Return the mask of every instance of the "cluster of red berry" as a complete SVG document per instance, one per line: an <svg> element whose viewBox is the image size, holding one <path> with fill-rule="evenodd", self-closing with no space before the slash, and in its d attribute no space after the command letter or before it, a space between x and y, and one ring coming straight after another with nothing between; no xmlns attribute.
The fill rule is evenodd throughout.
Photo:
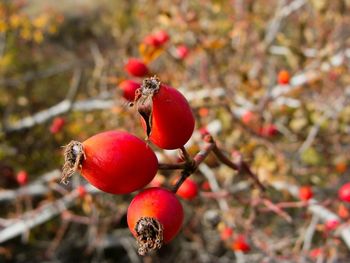
<svg viewBox="0 0 350 263"><path fill-rule="evenodd" d="M68 177L78 170L92 185L105 192L113 194L127 194L141 189L151 182L158 170L158 160L150 145L137 137L125 131L107 131L95 135L82 142L72 141L65 147L65 160L62 181L66 182ZM190 106L184 96L177 90L161 83L157 77L145 78L142 83L130 96L139 112L143 127L149 141L161 149L177 149L182 147L190 138L194 130L195 120ZM182 206L174 193L161 187L153 187L142 191L133 199L128 209L127 216L128 225L132 233L136 238L139 245L139 253L143 255L152 250L160 248L163 243L167 243L175 237L181 227L184 215ZM191 199L198 192L190 192L186 198ZM192 182L187 180L187 184Z"/></svg>

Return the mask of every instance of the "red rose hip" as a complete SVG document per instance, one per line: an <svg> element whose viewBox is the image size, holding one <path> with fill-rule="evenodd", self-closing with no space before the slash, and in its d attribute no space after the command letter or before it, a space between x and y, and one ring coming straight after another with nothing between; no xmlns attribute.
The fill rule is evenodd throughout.
<svg viewBox="0 0 350 263"><path fill-rule="evenodd" d="M16 179L18 183L18 184L22 186L27 184L28 180L28 173L24 170L22 170L18 172L16 178Z"/></svg>
<svg viewBox="0 0 350 263"><path fill-rule="evenodd" d="M350 202L350 183L347 183L345 184L340 188L338 192L338 197L339 195L340 200L347 202Z"/></svg>
<svg viewBox="0 0 350 263"><path fill-rule="evenodd" d="M198 192L198 186L196 182L189 178L187 178L181 185L177 191L176 194L184 199L191 200L195 198L197 196Z"/></svg>
<svg viewBox="0 0 350 263"><path fill-rule="evenodd" d="M75 171L80 170L81 174L93 185L102 191L114 194L122 194L129 193L144 187L154 178L158 168L158 162L154 153L145 142L135 136L123 131L107 131L94 135L82 143L74 141L68 144L65 150L65 163L63 169L62 181L66 182L67 178L72 175Z"/></svg>
<svg viewBox="0 0 350 263"><path fill-rule="evenodd" d="M307 201L313 197L313 192L311 187L309 186L304 186L299 189L299 198L304 201Z"/></svg>
<svg viewBox="0 0 350 263"><path fill-rule="evenodd" d="M189 104L184 96L178 91L172 87L161 84L159 80L155 77L144 79L138 99L136 97L138 110L142 117L142 124L150 141L162 149L174 149L181 148L190 138L193 132L195 124L195 119Z"/></svg>
<svg viewBox="0 0 350 263"><path fill-rule="evenodd" d="M178 233L182 225L184 214L182 206L174 193L166 189L156 187L143 190L143 191L136 195L130 204L127 213L127 223L132 234L136 237L139 247L138 251L140 255L144 255L150 251L159 249L163 243L169 243Z"/></svg>
<svg viewBox="0 0 350 263"><path fill-rule="evenodd" d="M129 74L133 76L140 77L146 76L149 72L148 68L145 63L141 60L136 58L130 58L126 64L125 67L125 71Z"/></svg>
<svg viewBox="0 0 350 263"><path fill-rule="evenodd" d="M290 79L290 75L288 71L286 70L281 70L278 74L278 84L283 85L289 84Z"/></svg>
<svg viewBox="0 0 350 263"><path fill-rule="evenodd" d="M123 97L127 100L131 102L133 102L135 98L135 94L136 90L140 88L141 86L141 84L132 80L124 80L119 84L119 88L123 91Z"/></svg>

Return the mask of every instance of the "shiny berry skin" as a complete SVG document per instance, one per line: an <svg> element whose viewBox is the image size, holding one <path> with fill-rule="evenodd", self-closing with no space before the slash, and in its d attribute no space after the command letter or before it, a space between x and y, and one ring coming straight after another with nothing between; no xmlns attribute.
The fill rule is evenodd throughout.
<svg viewBox="0 0 350 263"><path fill-rule="evenodd" d="M346 202L350 202L350 183L348 183L344 184L339 190L338 193L339 199Z"/></svg>
<svg viewBox="0 0 350 263"><path fill-rule="evenodd" d="M123 91L123 97L127 100L131 102L133 102L135 98L135 94L136 90L140 88L141 86L141 84L135 81L131 80L124 80L119 84L119 88Z"/></svg>
<svg viewBox="0 0 350 263"><path fill-rule="evenodd" d="M22 170L18 172L16 178L16 179L18 183L18 184L22 186L27 184L28 182L28 173L26 171Z"/></svg>
<svg viewBox="0 0 350 263"><path fill-rule="evenodd" d="M186 58L189 54L189 48L188 50L187 46L183 45L179 45L176 49L176 56L180 59L182 60Z"/></svg>
<svg viewBox="0 0 350 263"><path fill-rule="evenodd" d="M129 74L133 76L140 77L146 76L149 72L148 68L145 63L141 60L136 58L130 58L126 64L125 67L125 71Z"/></svg>
<svg viewBox="0 0 350 263"><path fill-rule="evenodd" d="M250 247L246 240L245 236L241 235L239 235L233 242L231 246L232 249L236 251L247 252L251 251L250 250Z"/></svg>
<svg viewBox="0 0 350 263"><path fill-rule="evenodd" d="M283 85L289 84L290 79L290 75L288 71L286 70L281 70L278 74L278 80L277 78L278 84Z"/></svg>
<svg viewBox="0 0 350 263"><path fill-rule="evenodd" d="M144 79L141 89L141 99L138 108L142 118L142 125L148 136L149 140L162 149L176 149L182 147L190 138L193 132L195 124L195 119L189 104L184 96L177 90L169 86L160 83L158 79L154 78ZM152 97L148 97L149 101L151 98L151 108L145 109L148 105L142 104L143 100L142 96L148 96L150 92Z"/></svg>
<svg viewBox="0 0 350 263"><path fill-rule="evenodd" d="M50 127L50 129L49 129L52 134L56 134L56 133L60 132L65 124L65 119L61 117L58 117L54 118Z"/></svg>
<svg viewBox="0 0 350 263"><path fill-rule="evenodd" d="M152 250L159 249L163 243L168 243L178 234L183 222L184 214L182 206L175 194L166 189L155 187L157 188L149 188L144 190L135 196L128 208L127 215L127 220L128 226L131 232L137 239L139 246L139 254L143 255Z"/></svg>
<svg viewBox="0 0 350 263"><path fill-rule="evenodd" d="M307 201L313 197L313 192L311 187L309 186L304 186L299 189L299 198L304 201Z"/></svg>
<svg viewBox="0 0 350 263"><path fill-rule="evenodd" d="M150 182L154 177L158 168L158 162L156 156L149 146L143 141L135 136L123 131L107 131L94 135L82 143L73 141L66 147L65 154L65 158L66 162L63 169L63 174L62 181L64 181L78 168L83 176L93 185L102 191L114 194L123 194L132 192L142 188ZM80 161L81 165L77 165Z"/></svg>
<svg viewBox="0 0 350 263"><path fill-rule="evenodd" d="M191 200L195 198L198 194L198 187L197 183L193 180L189 178L187 178L181 185L177 191L176 194L184 199Z"/></svg>

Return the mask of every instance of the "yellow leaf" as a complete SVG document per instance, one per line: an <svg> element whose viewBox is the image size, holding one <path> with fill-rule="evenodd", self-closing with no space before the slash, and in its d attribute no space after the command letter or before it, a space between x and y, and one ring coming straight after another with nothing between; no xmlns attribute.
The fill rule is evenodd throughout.
<svg viewBox="0 0 350 263"><path fill-rule="evenodd" d="M5 22L0 20L0 33L3 33L7 31L8 30L8 26Z"/></svg>
<svg viewBox="0 0 350 263"><path fill-rule="evenodd" d="M41 31L37 30L33 33L33 38L35 42L40 44L43 40L44 39L43 34Z"/></svg>
<svg viewBox="0 0 350 263"><path fill-rule="evenodd" d="M139 46L139 52L144 62L147 64L153 61L163 53L163 49L150 46L143 43L142 42Z"/></svg>

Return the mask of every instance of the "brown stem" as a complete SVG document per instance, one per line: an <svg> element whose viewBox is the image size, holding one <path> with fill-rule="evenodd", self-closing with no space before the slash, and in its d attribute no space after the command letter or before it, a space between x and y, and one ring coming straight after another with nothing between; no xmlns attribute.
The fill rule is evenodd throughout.
<svg viewBox="0 0 350 263"><path fill-rule="evenodd" d="M180 148L185 159L184 168L179 179L176 183L172 190L175 194L179 188L186 179L193 173L197 170L198 166L202 163L212 150L215 144L211 143L205 147L205 148L195 155L196 156L192 159L184 147Z"/></svg>
<svg viewBox="0 0 350 263"><path fill-rule="evenodd" d="M181 173L181 177L178 180L174 186L172 190L173 193L176 193L185 180L191 175L191 173L185 170L184 169Z"/></svg>
<svg viewBox="0 0 350 263"><path fill-rule="evenodd" d="M164 163L159 163L158 165L158 169L161 170L173 170L184 169L185 167L185 162L181 162L181 163L170 164Z"/></svg>
<svg viewBox="0 0 350 263"><path fill-rule="evenodd" d="M183 145L180 149L181 153L181 158L182 156L185 161L186 162L190 162L192 160L189 154L185 148Z"/></svg>
<svg viewBox="0 0 350 263"><path fill-rule="evenodd" d="M253 173L248 165L247 165L241 158L237 164L231 161L223 152L220 148L218 148L214 140L212 138L210 139L214 145L213 149L213 153L215 154L219 161L220 161L226 165L234 170L245 173L252 179L258 188L262 191L266 191L266 188L262 184L258 178L256 174Z"/></svg>

